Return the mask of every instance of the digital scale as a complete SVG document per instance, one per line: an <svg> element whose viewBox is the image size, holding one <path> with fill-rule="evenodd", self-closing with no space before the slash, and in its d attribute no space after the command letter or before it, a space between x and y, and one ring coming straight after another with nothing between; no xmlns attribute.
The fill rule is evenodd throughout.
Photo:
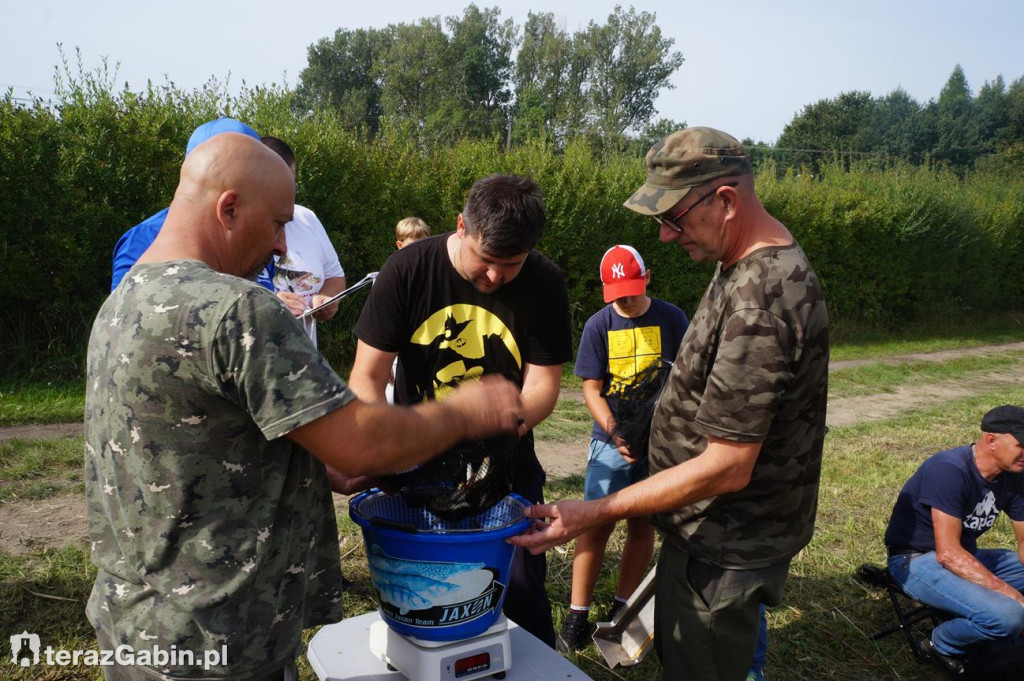
<svg viewBox="0 0 1024 681"><path fill-rule="evenodd" d="M361 681L470 681L493 678L508 681L591 681L589 677L534 636L503 616L484 633L466 640L446 642L424 640L398 634L386 625L376 611L322 627L308 644L307 657L319 681L342 681L351 679Z"/></svg>
<svg viewBox="0 0 1024 681"><path fill-rule="evenodd" d="M406 678L428 681L469 681L490 676L503 680L510 665L510 641L507 618L502 615L494 625L480 635L467 640L446 642L425 640L398 634L382 621L373 622L370 627L370 649L373 654L393 668L401 671Z"/></svg>

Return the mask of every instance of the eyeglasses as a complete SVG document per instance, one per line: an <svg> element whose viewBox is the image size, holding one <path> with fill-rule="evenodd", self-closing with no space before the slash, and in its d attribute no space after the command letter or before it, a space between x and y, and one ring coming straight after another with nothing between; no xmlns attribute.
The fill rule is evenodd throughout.
<svg viewBox="0 0 1024 681"><path fill-rule="evenodd" d="M679 225L679 221L683 219L688 213L708 198L714 196L720 188L726 186L734 188L738 186L739 182L728 182L715 188L701 197L687 208L678 214L672 217L668 217L663 214L651 217L660 225L665 225L677 233L681 234L683 230Z"/></svg>

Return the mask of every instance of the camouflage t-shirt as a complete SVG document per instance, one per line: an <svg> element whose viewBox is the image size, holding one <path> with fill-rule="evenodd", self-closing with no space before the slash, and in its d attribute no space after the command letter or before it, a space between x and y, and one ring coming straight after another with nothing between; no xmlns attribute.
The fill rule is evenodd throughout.
<svg viewBox="0 0 1024 681"><path fill-rule="evenodd" d="M726 494L655 516L655 522L668 539L699 560L722 567L753 569L783 562L809 542L816 512L825 422L829 348L828 318L819 282L799 245L760 249L726 269L719 266L689 326L653 418L650 445L651 475L702 454L709 435L736 442L764 442L747 488Z"/></svg>
<svg viewBox="0 0 1024 681"><path fill-rule="evenodd" d="M176 649L196 652L226 648L228 664L203 671L201 667L155 665L156 670L173 677L240 679L283 663L300 647L302 627L341 618L341 576L334 510L323 464L283 435L348 403L355 396L313 347L298 322L264 287L214 271L200 262L187 260L136 266L103 305L93 325L88 352L85 425L87 513L93 560L99 570L86 611L91 622L110 638L138 650Z"/></svg>

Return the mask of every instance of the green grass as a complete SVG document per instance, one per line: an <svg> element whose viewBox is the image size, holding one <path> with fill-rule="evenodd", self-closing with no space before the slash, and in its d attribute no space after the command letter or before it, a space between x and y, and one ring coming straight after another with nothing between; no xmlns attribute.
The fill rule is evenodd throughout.
<svg viewBox="0 0 1024 681"><path fill-rule="evenodd" d="M896 323L888 326L843 323L833 324L831 330L831 360L874 358L904 354L930 352L995 344L1024 341L1024 314L1017 312L998 316L990 315L982 317L976 314L950 314L911 324Z"/></svg>
<svg viewBox="0 0 1024 681"><path fill-rule="evenodd" d="M40 384L18 382L7 385L0 384L0 427L34 424L81 422L84 412L84 382L60 383L48 382Z"/></svg>
<svg viewBox="0 0 1024 681"><path fill-rule="evenodd" d="M896 493L918 464L933 452L973 440L981 414L994 403L1024 403L1024 388L1012 387L988 392L889 420L832 429L827 437L815 537L793 562L784 604L770 612L768 671L773 681L832 679L843 681L896 678L915 681L937 678L931 669L915 662L900 636L870 642L868 634L892 623L891 607L884 592L861 584L852 578L860 562L883 562L882 536ZM40 549L23 556L0 555L0 628L12 631L26 629L42 634L47 642L64 647L91 646L91 633L81 613L93 573L85 548L79 544L58 550ZM366 593L370 577L359 531L346 516L340 518L340 541L344 573L357 584L357 591L344 594L349 617L373 610L376 605ZM652 655L636 668L607 670L592 647L571 659L597 681L652 681L661 677L657 661ZM572 547L550 551L548 590L558 623L563 617L570 590ZM614 571L622 545L621 527L613 537L605 562L606 569L596 591L597 616L614 591ZM546 491L549 500L580 497L583 478L572 476L551 481ZM985 537L984 545L1013 545L1013 531L1003 519ZM81 669L81 675L13 678L98 678ZM315 678L303 660L304 681ZM66 458L54 456L48 470ZM1 462L5 471L13 466L8 457ZM51 441L44 448L60 446L63 441ZM72 598L73 602L53 600L47 597Z"/></svg>
<svg viewBox="0 0 1024 681"><path fill-rule="evenodd" d="M830 371L829 379L829 396L833 398L891 392L898 387L910 387L946 381L954 381L961 383L986 380L986 374L996 374L1002 370L1024 366L1024 351L1007 351L967 356L943 361L924 361L889 363L881 362Z"/></svg>
<svg viewBox="0 0 1024 681"><path fill-rule="evenodd" d="M534 431L537 439L559 442L588 441L593 419L585 404L576 398L558 399L555 409L551 415L537 426Z"/></svg>
<svg viewBox="0 0 1024 681"><path fill-rule="evenodd" d="M1014 384L989 384L980 378L1024 363L1024 352L982 354L944 362L877 363L833 372L829 395L879 394L906 386L924 386L956 381L974 389L977 394L890 419L831 429L827 437L815 537L794 560L783 605L770 611L767 675L774 681L893 679L916 681L939 678L931 668L918 664L899 635L871 642L867 635L892 623L892 611L884 592L858 583L853 577L859 563L884 561L883 533L898 490L921 461L934 452L973 440L982 414L995 403L1024 403L1024 387ZM29 547L23 556L0 552L0 631L35 631L47 644L66 649L93 647L95 639L82 611L95 573L81 537L63 549ZM0 444L0 504L81 490L81 438ZM346 516L339 521L343 571L358 587L343 595L348 617L375 609L360 531ZM582 402L562 399L554 415L537 429L538 439L567 441L587 439L591 418ZM608 670L593 646L571 659L597 681L652 681L660 678L660 668L653 654L636 668ZM547 589L558 626L567 606L570 589L572 546L550 551ZM595 619L614 593L614 569L622 550L622 528L613 535L595 596ZM93 669L35 669L29 675L15 670L13 679L100 679ZM549 500L581 497L582 476L550 480L545 492ZM1013 546L1013 532L1004 517L984 538L983 545ZM303 657L300 661L303 681L315 679Z"/></svg>
<svg viewBox="0 0 1024 681"><path fill-rule="evenodd" d="M52 440L14 440L0 443L0 503L12 502L20 500L38 500L61 494L84 492L83 473L83 441L80 437Z"/></svg>
<svg viewBox="0 0 1024 681"><path fill-rule="evenodd" d="M39 634L43 647L51 646L55 649L82 650L96 648L95 632L85 616L85 607L97 571L90 561L88 547L84 541L58 549L41 549L27 555L13 556L0 552L0 631L7 632L5 636L24 631ZM5 652L5 659L0 662L0 678L29 681L101 680L103 676L99 667L67 667L37 665L24 669L12 666Z"/></svg>

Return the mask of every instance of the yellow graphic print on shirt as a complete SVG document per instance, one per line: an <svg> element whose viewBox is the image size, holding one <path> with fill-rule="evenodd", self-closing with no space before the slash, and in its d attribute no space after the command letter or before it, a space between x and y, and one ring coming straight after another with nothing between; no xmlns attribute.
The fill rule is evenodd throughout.
<svg viewBox="0 0 1024 681"><path fill-rule="evenodd" d="M500 369L510 362L522 370L522 357L513 335L504 322L491 311L474 305L456 304L437 311L421 324L410 339L412 343L432 348L437 358L433 380L434 399L442 399L461 381L480 378L486 370Z"/></svg>
<svg viewBox="0 0 1024 681"><path fill-rule="evenodd" d="M624 386L631 384L635 375L659 362L662 354L661 335L660 326L647 326L608 331L608 365L611 378L607 392L608 396L620 393Z"/></svg>

